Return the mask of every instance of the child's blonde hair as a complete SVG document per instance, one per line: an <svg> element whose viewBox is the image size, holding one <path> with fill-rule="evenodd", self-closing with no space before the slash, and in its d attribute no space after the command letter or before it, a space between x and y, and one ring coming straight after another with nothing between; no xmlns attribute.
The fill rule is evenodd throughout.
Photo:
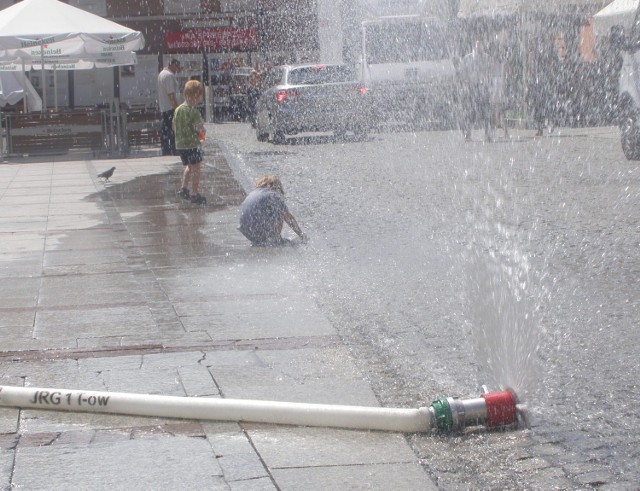
<svg viewBox="0 0 640 491"><path fill-rule="evenodd" d="M283 186L280 180L277 176L271 175L265 175L260 177L256 183L256 188L269 188L284 194Z"/></svg>
<svg viewBox="0 0 640 491"><path fill-rule="evenodd" d="M186 82L184 89L184 97L191 99L195 98L201 95L202 93L201 83L196 80L190 80Z"/></svg>

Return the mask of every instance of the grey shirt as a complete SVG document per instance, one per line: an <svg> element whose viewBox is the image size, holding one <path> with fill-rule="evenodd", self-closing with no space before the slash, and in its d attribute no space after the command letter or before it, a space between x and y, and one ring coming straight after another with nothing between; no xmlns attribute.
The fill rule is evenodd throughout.
<svg viewBox="0 0 640 491"><path fill-rule="evenodd" d="M280 242L282 240L280 234L282 227L284 218L287 208L282 194L268 188L256 188L246 197L240 208L240 224L238 228L245 237L255 244L262 245Z"/></svg>

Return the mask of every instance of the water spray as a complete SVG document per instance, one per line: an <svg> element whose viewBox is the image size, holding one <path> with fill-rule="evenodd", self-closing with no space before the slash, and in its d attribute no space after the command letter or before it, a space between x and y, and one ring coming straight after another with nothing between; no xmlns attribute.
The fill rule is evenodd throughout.
<svg viewBox="0 0 640 491"><path fill-rule="evenodd" d="M517 408L517 397L513 391L486 392L478 398L463 400L451 398L438 398L429 408L407 409L281 402L270 401L153 395L43 388L0 386L0 407L26 408L44 410L99 413L187 419L261 423L370 430L394 431L407 433L439 431L444 433L460 431L467 427L482 426L489 428L515 428L521 420L518 416L522 411Z"/></svg>

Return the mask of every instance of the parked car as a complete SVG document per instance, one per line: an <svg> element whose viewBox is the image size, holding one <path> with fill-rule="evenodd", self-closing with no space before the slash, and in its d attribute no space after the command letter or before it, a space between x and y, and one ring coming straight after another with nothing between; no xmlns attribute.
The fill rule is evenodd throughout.
<svg viewBox="0 0 640 491"><path fill-rule="evenodd" d="M623 19L625 25L619 24L612 26L609 36L612 49L608 54L614 74L618 79L618 98L616 108L616 114L621 132L621 141L623 152L628 160L640 160L640 69L638 65L640 61L640 9L636 6ZM630 25L630 19L634 19Z"/></svg>
<svg viewBox="0 0 640 491"><path fill-rule="evenodd" d="M257 103L256 132L258 140L276 143L283 143L287 135L294 135L304 132L333 132L338 135L343 135L350 130L359 136L366 136L368 129L371 109L368 105L367 90L358 82L356 73L349 66L338 64L300 64L273 67L266 75L262 93Z"/></svg>

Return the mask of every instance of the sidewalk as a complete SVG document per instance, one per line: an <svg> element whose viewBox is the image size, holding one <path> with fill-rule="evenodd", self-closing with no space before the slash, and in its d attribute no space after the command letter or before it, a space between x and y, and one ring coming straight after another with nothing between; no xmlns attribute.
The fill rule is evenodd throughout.
<svg viewBox="0 0 640 491"><path fill-rule="evenodd" d="M377 406L377 399L331 325L316 308L300 281L295 249L253 249L236 230L238 206L245 196L219 150L211 145L202 181L204 196L224 204L199 207L182 203L175 196L182 167L176 157L156 157L87 161L11 162L0 165L0 384L7 385L172 395ZM212 422L0 408L0 489L213 489L235 490L366 489L422 490L437 489L401 434L244 423ZM116 165L111 181L103 184L96 174Z"/></svg>

